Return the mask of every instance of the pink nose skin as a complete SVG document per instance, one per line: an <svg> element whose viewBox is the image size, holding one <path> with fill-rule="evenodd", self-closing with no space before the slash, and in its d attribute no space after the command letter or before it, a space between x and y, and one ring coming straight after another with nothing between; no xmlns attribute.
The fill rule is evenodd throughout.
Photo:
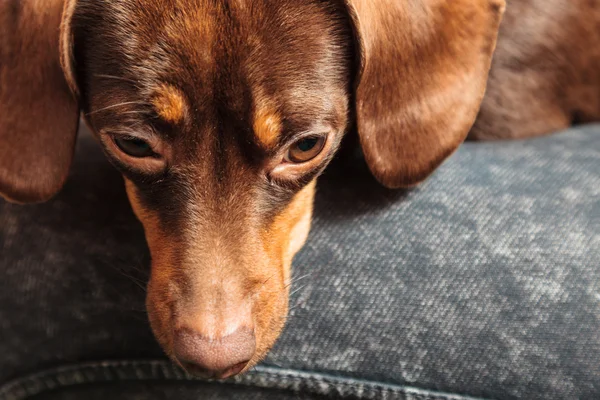
<svg viewBox="0 0 600 400"><path fill-rule="evenodd" d="M182 328L175 331L174 352L176 358L189 373L210 379L224 379L239 374L247 365L254 355L256 348L256 340L253 330L243 327L222 338L208 338L189 328Z"/></svg>

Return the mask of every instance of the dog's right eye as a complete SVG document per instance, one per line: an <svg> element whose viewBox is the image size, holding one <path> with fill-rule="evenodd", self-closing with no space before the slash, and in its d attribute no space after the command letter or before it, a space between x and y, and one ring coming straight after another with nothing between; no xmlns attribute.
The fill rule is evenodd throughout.
<svg viewBox="0 0 600 400"><path fill-rule="evenodd" d="M293 144L289 149L285 159L290 162L295 163L304 163L313 159L320 154L325 145L326 140L326 136L310 136L302 139Z"/></svg>
<svg viewBox="0 0 600 400"><path fill-rule="evenodd" d="M138 158L151 157L156 155L149 143L142 139L134 137L128 136L115 136L113 139L114 142L119 149L126 154L132 157Z"/></svg>

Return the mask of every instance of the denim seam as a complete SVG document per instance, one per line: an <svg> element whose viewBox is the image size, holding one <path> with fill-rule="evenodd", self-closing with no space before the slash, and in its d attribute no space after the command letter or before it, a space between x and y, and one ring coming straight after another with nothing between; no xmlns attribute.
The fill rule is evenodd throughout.
<svg viewBox="0 0 600 400"><path fill-rule="evenodd" d="M392 400L396 399L409 400L484 400L482 399L464 395L441 392L413 387L332 375L316 372L312 372L264 366L258 366L245 375L236 377L225 382L238 385L269 389L276 389L294 392L311 393L316 395L335 396L335 398L372 399ZM167 361L153 360L134 360L130 361L109 361L71 365L50 369L8 382L0 387L0 400L20 400L48 391L76 385L106 382L155 380L205 382L190 377Z"/></svg>

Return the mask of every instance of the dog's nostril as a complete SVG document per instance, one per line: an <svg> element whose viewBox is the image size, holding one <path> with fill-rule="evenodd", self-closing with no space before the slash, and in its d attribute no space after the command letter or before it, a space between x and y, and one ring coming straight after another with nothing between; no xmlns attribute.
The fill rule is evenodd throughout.
<svg viewBox="0 0 600 400"><path fill-rule="evenodd" d="M224 379L240 373L247 365L254 355L256 347L256 342L253 330L246 328L240 328L233 333L221 338L208 338L190 328L183 328L176 331L174 343L174 352L177 359L188 372L207 378Z"/></svg>

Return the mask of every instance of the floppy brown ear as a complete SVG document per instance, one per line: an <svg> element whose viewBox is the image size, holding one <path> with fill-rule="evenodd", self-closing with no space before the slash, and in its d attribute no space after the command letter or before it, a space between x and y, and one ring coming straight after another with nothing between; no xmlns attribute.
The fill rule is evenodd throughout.
<svg viewBox="0 0 600 400"><path fill-rule="evenodd" d="M357 127L365 158L372 172L383 185L394 188L413 185L423 180L453 152L465 138L475 119L483 97L499 27L505 4L505 0L345 0L354 25L360 65L355 90Z"/></svg>
<svg viewBox="0 0 600 400"><path fill-rule="evenodd" d="M78 104L61 68L61 48L66 58L70 60L69 50L60 45L61 40L70 45L69 23L64 23L61 31L64 0L2 0L0 4L0 195L9 200L20 202L34 202L47 200L59 190L66 179L73 154L79 118ZM70 8L74 1L68 1L65 10Z"/></svg>

